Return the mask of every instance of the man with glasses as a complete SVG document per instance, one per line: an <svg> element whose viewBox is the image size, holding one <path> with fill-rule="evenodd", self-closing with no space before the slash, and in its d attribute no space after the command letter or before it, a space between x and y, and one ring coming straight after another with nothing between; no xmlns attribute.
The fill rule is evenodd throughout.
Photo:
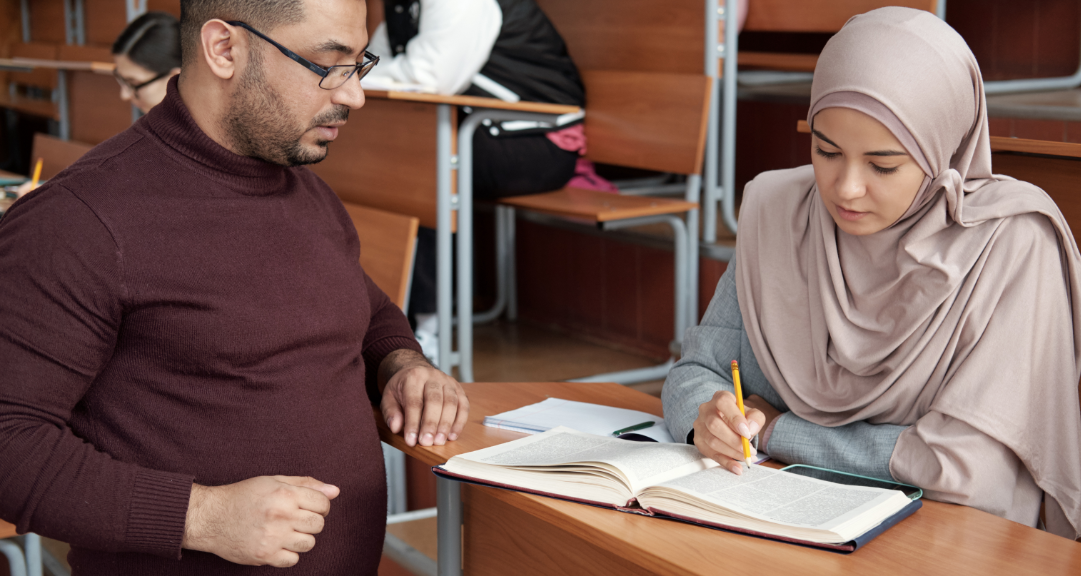
<svg viewBox="0 0 1081 576"><path fill-rule="evenodd" d="M73 574L248 574L247 565L290 567L293 574L376 574L385 530L386 498L385 471L370 403L377 399L387 425L411 444L440 444L457 439L468 415L468 402L459 383L426 363L404 317L358 266L358 235L332 190L302 165L322 160L351 111L365 103L359 80L376 62L366 55L365 6L361 0L182 0L183 71L169 83L166 99L132 126L14 205L0 226L0 322L0 515L26 530L72 543Z"/></svg>

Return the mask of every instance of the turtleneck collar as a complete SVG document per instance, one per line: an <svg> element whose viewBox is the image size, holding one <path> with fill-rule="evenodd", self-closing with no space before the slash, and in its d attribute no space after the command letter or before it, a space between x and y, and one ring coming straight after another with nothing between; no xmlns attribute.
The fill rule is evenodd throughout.
<svg viewBox="0 0 1081 576"><path fill-rule="evenodd" d="M211 138L198 126L181 96L178 87L178 75L169 80L166 98L143 118L143 125L167 146L193 163L195 170L215 179L222 180L231 189L244 195L271 195L280 191L282 186L289 180L288 173L292 169L261 160L235 154Z"/></svg>

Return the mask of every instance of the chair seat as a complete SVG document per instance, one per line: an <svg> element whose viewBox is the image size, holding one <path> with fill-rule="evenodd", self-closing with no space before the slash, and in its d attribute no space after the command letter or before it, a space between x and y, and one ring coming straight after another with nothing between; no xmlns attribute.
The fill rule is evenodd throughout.
<svg viewBox="0 0 1081 576"><path fill-rule="evenodd" d="M0 540L9 538L13 537L17 535L16 528L15 526L9 523L0 520Z"/></svg>
<svg viewBox="0 0 1081 576"><path fill-rule="evenodd" d="M498 203L518 208L568 218L585 219L596 223L643 217L683 213L698 208L698 204L689 201L642 196L622 195L604 192L574 188L565 188L554 192L511 197L500 199Z"/></svg>

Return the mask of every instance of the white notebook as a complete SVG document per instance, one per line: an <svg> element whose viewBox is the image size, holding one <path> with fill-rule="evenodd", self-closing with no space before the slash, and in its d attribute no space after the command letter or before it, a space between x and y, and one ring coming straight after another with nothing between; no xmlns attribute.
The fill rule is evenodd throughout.
<svg viewBox="0 0 1081 576"><path fill-rule="evenodd" d="M549 398L539 403L485 418L484 425L492 427L530 434L542 433L557 427L564 426L581 432L612 437L612 432L645 422L654 422L651 427L634 431L634 433L651 438L659 442L674 443L662 417L644 412L554 398Z"/></svg>

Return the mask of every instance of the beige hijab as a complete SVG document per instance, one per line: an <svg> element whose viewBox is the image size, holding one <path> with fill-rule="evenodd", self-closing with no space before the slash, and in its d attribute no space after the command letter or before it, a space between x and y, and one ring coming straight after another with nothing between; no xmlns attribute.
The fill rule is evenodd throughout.
<svg viewBox="0 0 1081 576"><path fill-rule="evenodd" d="M890 464L897 477L925 486L955 486L959 492L1011 499L1021 480L990 468L950 478L961 466L942 466L950 450L986 452L1012 452L1023 464L1019 473L1044 492L1049 530L1074 539L1081 535L1081 419L1077 385L1081 372L1081 256L1069 228L1053 201L1037 187L993 174L981 72L965 41L951 28L928 12L892 7L853 17L825 48L815 71L808 121L823 107L842 106L863 111L888 126L928 175L910 210L889 229L859 238L838 230L820 199L811 166L762 174L747 186L740 216L736 280L741 311L752 347L765 375L795 415L820 425L837 426L856 421L914 425L899 441ZM926 450L935 436L948 446L957 420L974 429L990 444L983 446L968 436L947 450ZM979 507L978 498L964 501Z"/></svg>

